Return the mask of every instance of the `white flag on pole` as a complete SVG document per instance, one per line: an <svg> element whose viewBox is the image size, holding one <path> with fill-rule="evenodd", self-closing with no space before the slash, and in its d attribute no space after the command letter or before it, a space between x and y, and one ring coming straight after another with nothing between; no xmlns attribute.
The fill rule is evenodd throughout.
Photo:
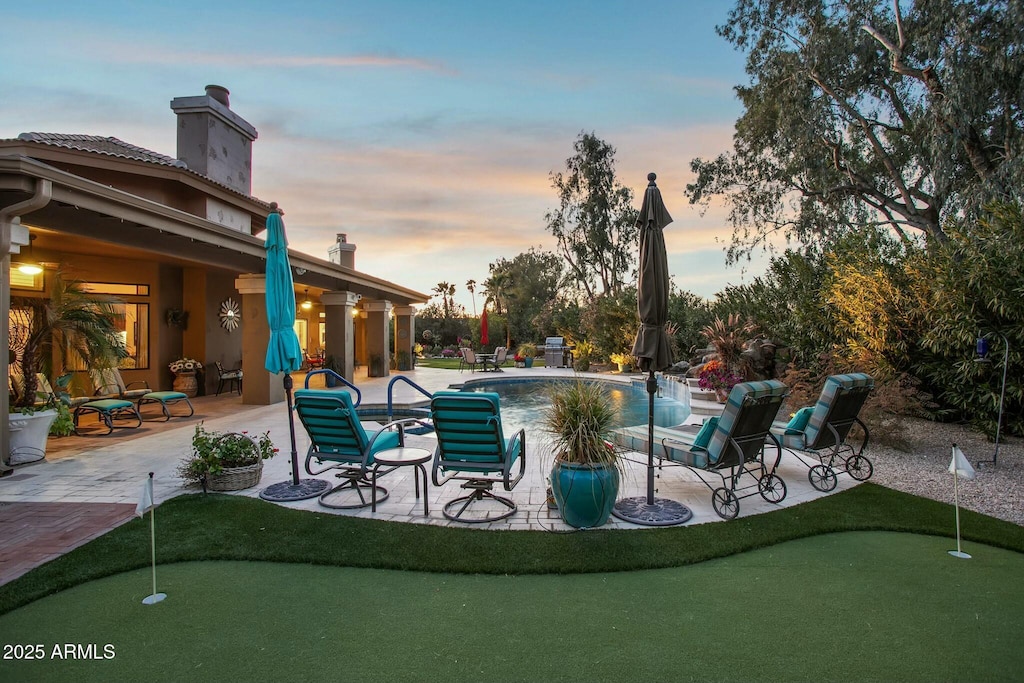
<svg viewBox="0 0 1024 683"><path fill-rule="evenodd" d="M960 448L954 444L952 447L952 459L949 468L949 472L957 475L958 477L970 480L976 477L975 471Z"/></svg>
<svg viewBox="0 0 1024 683"><path fill-rule="evenodd" d="M145 513L155 507L153 495L153 479L151 474L145 481L141 492L140 499L136 508L136 515L140 517L144 517Z"/></svg>

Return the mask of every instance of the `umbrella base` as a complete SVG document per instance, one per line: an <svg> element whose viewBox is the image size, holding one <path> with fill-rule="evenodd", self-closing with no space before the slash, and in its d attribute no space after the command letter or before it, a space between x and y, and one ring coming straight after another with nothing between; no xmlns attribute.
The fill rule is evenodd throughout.
<svg viewBox="0 0 1024 683"><path fill-rule="evenodd" d="M679 502L662 498L653 498L653 504L649 503L646 495L620 499L613 508L612 513L615 517L624 521L646 526L670 526L684 523L690 520L694 514L689 508Z"/></svg>
<svg viewBox="0 0 1024 683"><path fill-rule="evenodd" d="M259 497L272 502L284 502L295 501L318 497L330 487L330 483L324 480L314 479L301 479L297 485L291 480L277 483L269 486L260 492Z"/></svg>

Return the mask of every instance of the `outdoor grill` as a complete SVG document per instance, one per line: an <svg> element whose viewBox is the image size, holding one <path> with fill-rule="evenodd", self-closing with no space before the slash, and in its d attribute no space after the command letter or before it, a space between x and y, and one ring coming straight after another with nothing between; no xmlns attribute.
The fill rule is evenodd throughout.
<svg viewBox="0 0 1024 683"><path fill-rule="evenodd" d="M547 337L543 347L546 367L572 367L573 364L572 347L565 344L563 337Z"/></svg>

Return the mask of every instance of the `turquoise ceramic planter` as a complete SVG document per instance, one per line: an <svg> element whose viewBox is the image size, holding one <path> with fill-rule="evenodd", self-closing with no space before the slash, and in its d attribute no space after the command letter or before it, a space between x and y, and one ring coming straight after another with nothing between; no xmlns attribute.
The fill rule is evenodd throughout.
<svg viewBox="0 0 1024 683"><path fill-rule="evenodd" d="M526 357L523 362L526 368L532 368L534 358L530 357Z"/></svg>
<svg viewBox="0 0 1024 683"><path fill-rule="evenodd" d="M600 526L606 523L617 498L619 483L619 474L616 468L610 465L583 465L556 461L551 474L552 490L564 521L571 526L578 528L587 528Z"/></svg>

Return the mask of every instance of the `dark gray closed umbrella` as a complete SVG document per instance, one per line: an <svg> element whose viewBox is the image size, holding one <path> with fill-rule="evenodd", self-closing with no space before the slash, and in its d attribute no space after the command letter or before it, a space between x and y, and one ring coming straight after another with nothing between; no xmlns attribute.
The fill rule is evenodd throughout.
<svg viewBox="0 0 1024 683"><path fill-rule="evenodd" d="M665 206L660 192L655 183L656 175L652 172L648 176L649 184L646 190L638 221L640 232L638 299L640 326L631 354L638 359L640 369L644 371L661 371L671 366L673 361L668 337L665 331L668 315L669 277L663 229L673 221Z"/></svg>
<svg viewBox="0 0 1024 683"><path fill-rule="evenodd" d="M638 359L640 368L649 373L646 385L649 402L647 495L622 499L616 503L612 514L625 521L652 526L665 526L683 523L692 517L692 512L685 506L675 501L654 497L654 405L658 384L655 373L673 365L670 343L665 330L668 316L669 277L663 228L672 222L655 181L656 174L648 173L648 184L637 224L640 230L638 297L638 310L640 326L631 354Z"/></svg>

